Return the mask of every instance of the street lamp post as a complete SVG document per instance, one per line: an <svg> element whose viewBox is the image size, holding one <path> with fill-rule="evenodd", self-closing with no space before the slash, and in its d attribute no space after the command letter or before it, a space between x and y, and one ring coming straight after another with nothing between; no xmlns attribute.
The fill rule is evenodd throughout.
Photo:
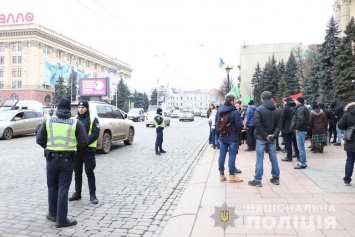
<svg viewBox="0 0 355 237"><path fill-rule="evenodd" d="M227 73L227 93L229 93L231 88L230 87L230 83L229 74L230 70L234 69L233 68L231 65L231 67L227 66L225 69Z"/></svg>
<svg viewBox="0 0 355 237"><path fill-rule="evenodd" d="M130 111L131 107L131 100L135 99L134 98L134 96L132 94L128 96L129 104L129 108L128 108Z"/></svg>

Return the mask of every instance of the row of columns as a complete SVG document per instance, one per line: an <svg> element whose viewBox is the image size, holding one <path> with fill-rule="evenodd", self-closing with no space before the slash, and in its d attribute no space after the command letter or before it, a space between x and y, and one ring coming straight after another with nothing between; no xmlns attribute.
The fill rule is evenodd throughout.
<svg viewBox="0 0 355 237"><path fill-rule="evenodd" d="M344 34L343 30L344 31L352 16L354 16L355 6L355 1L353 0L334 0L333 10L335 14L335 19L338 23L339 29L341 31L340 36L343 36Z"/></svg>

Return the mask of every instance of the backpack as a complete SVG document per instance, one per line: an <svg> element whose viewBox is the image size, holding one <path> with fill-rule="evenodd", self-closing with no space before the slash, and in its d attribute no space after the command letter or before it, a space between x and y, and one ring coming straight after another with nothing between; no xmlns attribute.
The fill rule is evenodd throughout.
<svg viewBox="0 0 355 237"><path fill-rule="evenodd" d="M231 113L225 113L227 114L219 115L218 116L216 125L216 129L217 133L222 134L227 134L231 131L232 127L231 123L229 121L229 114Z"/></svg>

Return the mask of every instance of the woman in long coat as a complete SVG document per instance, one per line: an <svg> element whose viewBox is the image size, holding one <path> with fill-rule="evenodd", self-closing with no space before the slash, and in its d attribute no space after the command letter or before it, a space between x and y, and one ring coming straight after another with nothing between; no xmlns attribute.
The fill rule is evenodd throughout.
<svg viewBox="0 0 355 237"><path fill-rule="evenodd" d="M313 152L316 153L323 153L324 148L324 144L325 144L327 140L326 136L327 126L327 119L325 114L322 109L320 109L318 105L313 105L312 112L311 110L310 117L310 127L312 130L312 142L314 146L314 148Z"/></svg>

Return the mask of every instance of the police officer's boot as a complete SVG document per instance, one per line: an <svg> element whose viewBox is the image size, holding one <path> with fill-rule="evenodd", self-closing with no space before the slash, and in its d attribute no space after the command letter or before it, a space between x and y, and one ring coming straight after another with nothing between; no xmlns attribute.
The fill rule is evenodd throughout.
<svg viewBox="0 0 355 237"><path fill-rule="evenodd" d="M81 198L81 194L80 194L76 192L75 192L71 195L73 196L69 198L69 201L74 201L82 199Z"/></svg>
<svg viewBox="0 0 355 237"><path fill-rule="evenodd" d="M95 194L91 195L90 196L90 201L94 204L98 204L98 200Z"/></svg>

